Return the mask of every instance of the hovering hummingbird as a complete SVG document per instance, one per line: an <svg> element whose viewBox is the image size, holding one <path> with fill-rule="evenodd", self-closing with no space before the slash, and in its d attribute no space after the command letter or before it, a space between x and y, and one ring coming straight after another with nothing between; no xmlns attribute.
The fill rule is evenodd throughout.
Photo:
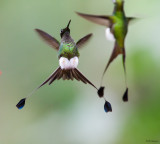
<svg viewBox="0 0 160 144"><path fill-rule="evenodd" d="M17 105L16 105L18 109L22 109L24 107L26 98L27 98L32 95L35 91L47 83L50 85L56 80L58 80L62 78L64 80L71 80L75 79L84 83L87 84L87 83L94 87L97 91L98 90L95 85L88 80L77 68L79 61L79 57L80 55L78 49L79 49L90 39L92 35L91 33L81 38L76 44L70 35L70 31L69 27L71 20L70 20L66 28L62 29L60 33L61 38L61 42L60 42L45 32L39 29L35 29L35 30L43 40L49 44L52 47L58 51L59 65L59 67L51 74L47 80L46 80L39 86L29 95L25 98L21 99ZM104 107L106 112L113 111L109 102L105 100L105 104ZM99 97L103 97L102 93Z"/></svg>
<svg viewBox="0 0 160 144"><path fill-rule="evenodd" d="M109 60L106 66L102 76L101 82L102 84L103 77L111 62L120 54L122 54L122 58L124 70L125 76L126 89L124 94L123 97L123 101L128 101L128 89L126 77L126 71L125 60L126 56L125 49L125 40L128 30L128 26L131 20L136 19L133 17L126 17L124 10L124 1L122 0L112 0L114 4L114 9L113 14L109 16L105 16L101 15L100 16L96 15L93 15L85 14L77 12L78 15L90 21L107 27L106 32L106 36L108 40L116 42L115 43L114 48ZM98 92L99 92L104 89L100 88Z"/></svg>

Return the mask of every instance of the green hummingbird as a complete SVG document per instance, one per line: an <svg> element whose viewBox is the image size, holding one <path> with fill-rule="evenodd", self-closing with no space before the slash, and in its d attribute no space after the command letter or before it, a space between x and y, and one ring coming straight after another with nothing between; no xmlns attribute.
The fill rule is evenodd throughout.
<svg viewBox="0 0 160 144"><path fill-rule="evenodd" d="M75 79L79 81L81 81L85 84L87 84L87 83L94 87L97 91L98 90L95 85L86 78L77 68L79 61L79 57L80 55L78 49L79 49L91 38L92 34L92 33L89 34L80 39L79 41L75 43L70 34L70 30L69 27L71 20L70 20L66 28L62 29L61 30L60 34L61 38L61 42L60 42L53 37L51 36L47 33L39 29L35 29L39 36L52 47L58 51L59 66L44 82L33 91L32 91L30 95L29 95L25 98L21 99L17 105L16 105L18 109L22 109L24 107L26 98L27 98L32 95L35 91L47 83L50 85L56 80L58 80L62 78L64 80L71 80ZM111 108L112 110L110 103L105 100L106 102L104 103L108 106L105 106L106 110L105 108L105 112L112 111Z"/></svg>
<svg viewBox="0 0 160 144"><path fill-rule="evenodd" d="M128 101L128 89L126 77L126 70L125 61L126 57L125 48L125 40L128 30L128 26L131 20L136 19L133 17L126 17L124 9L124 1L122 0L112 0L114 4L114 8L113 13L114 14L106 16L100 15L93 15L85 14L77 12L78 15L90 21L107 27L106 31L106 35L107 39L115 42L113 51L107 64L103 73L101 82L102 84L103 77L110 64L118 55L122 54L122 58L125 75L126 89L122 99L124 100L122 101ZM102 86L99 90L99 92L103 89Z"/></svg>

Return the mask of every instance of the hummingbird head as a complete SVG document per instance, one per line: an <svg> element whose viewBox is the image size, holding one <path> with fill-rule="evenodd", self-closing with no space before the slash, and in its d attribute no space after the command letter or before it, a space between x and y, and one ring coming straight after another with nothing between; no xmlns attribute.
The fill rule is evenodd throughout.
<svg viewBox="0 0 160 144"><path fill-rule="evenodd" d="M124 3L124 0L112 0L114 4L115 3L120 4Z"/></svg>
<svg viewBox="0 0 160 144"><path fill-rule="evenodd" d="M115 9L118 10L123 10L124 2L124 0L113 0L114 6L115 4Z"/></svg>
<svg viewBox="0 0 160 144"><path fill-rule="evenodd" d="M62 37L65 33L65 32L69 32L70 34L69 24L70 26L71 19L68 23L67 27L63 29L62 28L60 33L61 39Z"/></svg>

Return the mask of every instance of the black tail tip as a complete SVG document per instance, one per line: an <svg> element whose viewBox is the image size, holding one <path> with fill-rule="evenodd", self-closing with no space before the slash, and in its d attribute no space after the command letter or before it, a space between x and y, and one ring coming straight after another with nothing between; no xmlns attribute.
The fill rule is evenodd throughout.
<svg viewBox="0 0 160 144"><path fill-rule="evenodd" d="M24 107L26 98L24 98L20 100L16 106L18 109L22 109Z"/></svg>
<svg viewBox="0 0 160 144"><path fill-rule="evenodd" d="M102 98L104 95L104 91L105 87L100 87L97 92L100 98Z"/></svg>
<svg viewBox="0 0 160 144"><path fill-rule="evenodd" d="M127 88L122 98L124 102L127 102L128 100L128 88Z"/></svg>
<svg viewBox="0 0 160 144"><path fill-rule="evenodd" d="M112 112L112 108L111 104L107 101L105 101L104 108L105 112L107 113L108 112Z"/></svg>

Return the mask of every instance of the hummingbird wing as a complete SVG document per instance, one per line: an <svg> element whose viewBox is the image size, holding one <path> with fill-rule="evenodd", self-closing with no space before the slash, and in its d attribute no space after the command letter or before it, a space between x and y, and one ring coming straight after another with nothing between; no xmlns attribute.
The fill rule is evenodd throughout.
<svg viewBox="0 0 160 144"><path fill-rule="evenodd" d="M77 12L76 12L78 15L86 19L87 20L88 20L97 24L103 25L109 27L110 27L111 22L110 17L111 16L103 16L93 15L85 14Z"/></svg>
<svg viewBox="0 0 160 144"><path fill-rule="evenodd" d="M137 20L139 18L133 17L127 17L128 24L133 21Z"/></svg>
<svg viewBox="0 0 160 144"><path fill-rule="evenodd" d="M76 44L77 48L80 48L84 46L90 39L93 34L91 33L85 36L79 40L78 40Z"/></svg>
<svg viewBox="0 0 160 144"><path fill-rule="evenodd" d="M39 29L35 29L35 30L41 38L53 48L57 50L59 50L59 45L60 45L59 41L55 39L55 38L51 36L47 33Z"/></svg>

